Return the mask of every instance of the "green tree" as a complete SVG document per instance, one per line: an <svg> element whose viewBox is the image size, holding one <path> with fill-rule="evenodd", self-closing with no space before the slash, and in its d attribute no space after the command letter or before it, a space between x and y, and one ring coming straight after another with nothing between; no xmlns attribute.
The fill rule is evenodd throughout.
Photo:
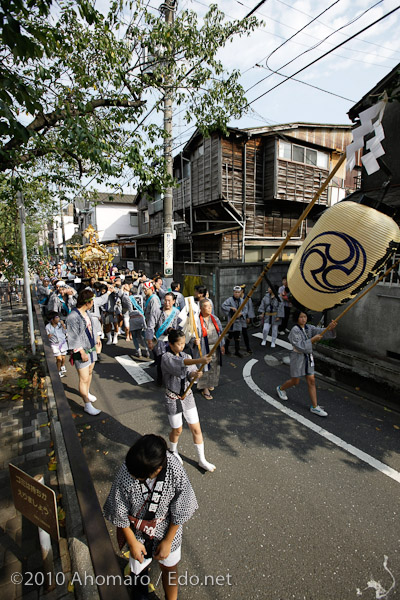
<svg viewBox="0 0 400 600"><path fill-rule="evenodd" d="M235 36L249 33L256 25L256 19L224 23L223 14L213 5L200 26L194 11L182 11L170 27L160 15L154 15L143 6L142 2L113 2L106 17L96 10L94 0L64 0L56 10L51 10L50 0L1 0L0 25L3 45L0 51L3 81L0 92L0 172L23 174L25 180L41 176L43 185L55 184L76 192L84 175L97 183L120 178L130 170L141 184L162 187L165 182L165 167L162 156L162 125L148 116L161 110L166 80L177 104L185 106L185 119L207 132L214 128L224 128L229 118L239 115L246 102L238 78L239 72L226 73L216 57L219 49ZM152 58L151 73L141 71L143 47ZM129 13L129 24L123 22Z"/></svg>
<svg viewBox="0 0 400 600"><path fill-rule="evenodd" d="M20 182L7 178L3 173L0 177L0 269L10 281L23 276L23 267L19 212L17 206L17 191L22 186ZM51 221L56 207L47 187L37 182L24 184L25 225L26 229L26 239L29 268L39 271L41 258L38 246L38 234L46 222Z"/></svg>

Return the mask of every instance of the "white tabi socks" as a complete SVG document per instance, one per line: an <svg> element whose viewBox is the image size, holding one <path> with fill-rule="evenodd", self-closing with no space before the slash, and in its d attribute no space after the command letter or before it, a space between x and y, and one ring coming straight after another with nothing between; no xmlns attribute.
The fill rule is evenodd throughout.
<svg viewBox="0 0 400 600"><path fill-rule="evenodd" d="M211 463L210 463L205 459L204 444L205 443L200 443L202 444L195 444L195 446L197 450L199 460L198 461L199 466L203 469L207 471L213 472L216 468L216 466Z"/></svg>
<svg viewBox="0 0 400 600"><path fill-rule="evenodd" d="M111 345L112 343L112 334L113 333L109 332L107 334L107 340L106 345Z"/></svg>
<svg viewBox="0 0 400 600"><path fill-rule="evenodd" d="M88 413L89 415L94 416L98 415L101 411L97 409L94 408L91 402L86 402L88 403L85 403L84 411Z"/></svg>
<svg viewBox="0 0 400 600"><path fill-rule="evenodd" d="M183 463L182 459L177 451L177 449L178 443L172 443L170 440L169 443L169 448L171 452L175 455L182 465Z"/></svg>
<svg viewBox="0 0 400 600"><path fill-rule="evenodd" d="M111 343L115 344L118 344L118 333L114 332L113 342Z"/></svg>

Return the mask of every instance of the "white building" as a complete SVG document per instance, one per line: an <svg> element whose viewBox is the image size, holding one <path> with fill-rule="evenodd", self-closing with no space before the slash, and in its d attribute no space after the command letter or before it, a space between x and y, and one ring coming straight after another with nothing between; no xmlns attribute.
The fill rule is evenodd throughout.
<svg viewBox="0 0 400 600"><path fill-rule="evenodd" d="M99 242L107 244L113 242L118 244L119 248L119 259L132 259L136 257L136 243L130 240L139 233L137 208L134 204L136 195L103 193L98 193L91 199L85 200L77 198L74 202L76 215L78 224L78 232L81 233L91 224L99 235Z"/></svg>
<svg viewBox="0 0 400 600"><path fill-rule="evenodd" d="M63 220L65 240L66 245L77 230L78 226L74 222L74 208L72 203L63 209ZM57 214L54 218L53 223L54 247L56 252L59 256L63 256L63 238L61 220L61 216Z"/></svg>

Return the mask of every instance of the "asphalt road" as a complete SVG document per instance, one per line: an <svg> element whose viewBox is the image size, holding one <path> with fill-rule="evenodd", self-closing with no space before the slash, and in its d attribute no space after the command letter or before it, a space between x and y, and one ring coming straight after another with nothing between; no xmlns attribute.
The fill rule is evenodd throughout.
<svg viewBox="0 0 400 600"><path fill-rule="evenodd" d="M278 402L275 387L289 377L289 368L285 364L267 365L263 357L268 354L281 359L289 353L283 348L260 347L260 339L252 337L254 355L241 358L225 357L220 383L211 402L195 394L205 441L206 457L218 467L214 473L205 473L196 466L196 454L187 425L182 433L179 450L198 499L199 509L185 528L179 600L261 599L266 600L310 600L391 599L400 597L400 413L318 379L318 401L330 413L326 420L310 413L306 383L288 392L289 402ZM121 355L132 354L132 346L121 340L118 346L106 346L96 367L91 390L98 398L95 406L103 411L97 418L84 414L76 392L77 376L71 367L63 380L100 502L104 503L115 474L131 445L140 434L155 433L167 437L169 429L163 406L163 391L152 382L137 384L115 358ZM152 580L157 583L159 572L156 564L152 570ZM160 581L156 586L157 594L163 599ZM155 370L150 367L146 372L154 378Z"/></svg>

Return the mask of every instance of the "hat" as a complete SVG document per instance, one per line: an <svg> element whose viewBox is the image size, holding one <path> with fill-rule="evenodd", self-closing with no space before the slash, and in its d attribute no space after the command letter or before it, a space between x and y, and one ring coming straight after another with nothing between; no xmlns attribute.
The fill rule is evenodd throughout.
<svg viewBox="0 0 400 600"><path fill-rule="evenodd" d="M60 280L58 281L57 281L55 285L57 286L55 287L66 287L66 285L64 281Z"/></svg>
<svg viewBox="0 0 400 600"><path fill-rule="evenodd" d="M240 291L240 292L242 291L242 287L237 285L233 287L233 291Z"/></svg>
<svg viewBox="0 0 400 600"><path fill-rule="evenodd" d="M154 285L152 281L146 281L144 282L143 283L143 287L146 289L154 289Z"/></svg>
<svg viewBox="0 0 400 600"><path fill-rule="evenodd" d="M50 278L46 276L44 277L43 277L42 281L50 281Z"/></svg>

